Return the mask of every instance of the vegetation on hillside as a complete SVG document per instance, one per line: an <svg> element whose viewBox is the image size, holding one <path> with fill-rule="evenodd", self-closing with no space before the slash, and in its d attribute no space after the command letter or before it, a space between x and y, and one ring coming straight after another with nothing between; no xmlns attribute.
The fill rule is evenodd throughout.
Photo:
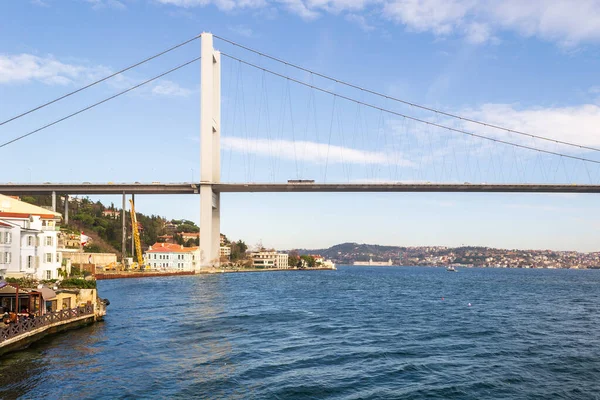
<svg viewBox="0 0 600 400"><path fill-rule="evenodd" d="M108 210L117 211L113 203L108 208L99 201L94 203L89 198L69 199L69 225L62 224L61 229L65 232L83 232L92 238L92 243L85 248L87 252L98 252L105 251L119 253L122 241L122 212L115 215L103 215L103 211ZM147 216L137 211L136 215L140 228L140 239L144 248L156 242L158 237L163 234L167 222L165 218L155 215ZM50 207L52 203L51 195L44 195L40 196L24 196L20 200L43 207ZM127 238L128 242L127 251L130 252L131 228L130 214L126 211ZM64 214L64 201L57 200L57 212ZM191 229L195 224L185 220L184 229ZM199 227L195 227L197 233Z"/></svg>

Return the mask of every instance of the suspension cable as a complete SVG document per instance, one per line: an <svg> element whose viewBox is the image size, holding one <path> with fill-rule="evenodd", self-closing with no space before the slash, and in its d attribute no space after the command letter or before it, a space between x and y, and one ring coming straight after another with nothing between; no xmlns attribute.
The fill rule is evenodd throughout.
<svg viewBox="0 0 600 400"><path fill-rule="evenodd" d="M201 34L194 37L169 48L163 51L136 63L107 76L59 97L27 111L1 122L0 121L0 126L27 115L66 98L82 91L107 80L120 74L161 56L187 44L201 37Z"/></svg>
<svg viewBox="0 0 600 400"><path fill-rule="evenodd" d="M540 136L521 131L516 130L458 115L429 107L391 96L344 81L332 77L309 69L248 47L215 34L214 37L233 45L286 65L331 81L378 96L407 105L449 117L495 129L502 130L507 132L530 137L563 145L575 147L582 149L600 152L600 148L592 147Z"/></svg>
<svg viewBox="0 0 600 400"><path fill-rule="evenodd" d="M202 57L198 57L151 78L127 89L93 104L43 126L28 133L6 142L0 144L0 148L4 147L27 137L63 121L106 102L120 96L144 85L193 63L199 60Z"/></svg>
<svg viewBox="0 0 600 400"><path fill-rule="evenodd" d="M337 97L374 109L422 123L432 126L467 135L490 141L504 144L539 152L597 164L600 164L600 161L565 154L537 148L519 144L478 134L461 129L451 127L404 114L368 103L325 89L301 81L296 79L276 72L246 61L222 52L221 51L221 55L282 78L319 91Z"/></svg>

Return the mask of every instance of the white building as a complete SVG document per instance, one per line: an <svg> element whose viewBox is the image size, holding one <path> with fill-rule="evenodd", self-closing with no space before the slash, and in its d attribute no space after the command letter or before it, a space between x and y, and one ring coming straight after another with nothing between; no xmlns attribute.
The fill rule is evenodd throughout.
<svg viewBox="0 0 600 400"><path fill-rule="evenodd" d="M231 247L229 246L221 246L220 249L220 253L221 257L225 257L230 258L231 254Z"/></svg>
<svg viewBox="0 0 600 400"><path fill-rule="evenodd" d="M282 253L278 253L274 251L264 251L260 252L253 252L250 256L253 262L253 266L256 268L272 268L285 269L289 268L288 265L288 254Z"/></svg>
<svg viewBox="0 0 600 400"><path fill-rule="evenodd" d="M60 229L57 223L62 218L60 214L29 204L8 196L0 195L0 275L14 277L30 277L41 280L58 279L58 270L61 266L62 259L57 250L57 233Z"/></svg>
<svg viewBox="0 0 600 400"><path fill-rule="evenodd" d="M169 243L155 243L154 245L150 246L144 255L145 263L148 266L154 269L165 270L194 271L196 268L196 264L199 260L199 247L185 247L181 245Z"/></svg>

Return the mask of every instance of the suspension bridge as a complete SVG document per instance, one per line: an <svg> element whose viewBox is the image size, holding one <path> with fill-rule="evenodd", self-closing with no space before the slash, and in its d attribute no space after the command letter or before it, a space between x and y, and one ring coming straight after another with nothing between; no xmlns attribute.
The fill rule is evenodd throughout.
<svg viewBox="0 0 600 400"><path fill-rule="evenodd" d="M267 192L409 192L506 193L600 193L600 160L594 157L600 150L589 144L571 142L560 136L519 130L512 121L483 121L468 113L464 115L425 106L347 82L278 58L210 33L202 34L51 101L1 122L0 127L128 71L196 40L201 40L201 55L107 98L1 144L1 149L159 79L189 65L200 62L200 180L177 183L0 183L0 193L13 195L52 194L55 207L57 194L72 195L90 195L113 194L123 195L124 211L126 194L200 194L201 267L219 265L220 193ZM214 38L228 51L214 50ZM227 72L222 66L224 60L228 61Z"/></svg>

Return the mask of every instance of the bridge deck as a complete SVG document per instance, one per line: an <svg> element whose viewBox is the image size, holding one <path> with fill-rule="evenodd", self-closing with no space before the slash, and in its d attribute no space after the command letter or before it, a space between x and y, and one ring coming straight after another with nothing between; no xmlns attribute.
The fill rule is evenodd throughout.
<svg viewBox="0 0 600 400"><path fill-rule="evenodd" d="M550 184L482 184L398 183L304 183L295 184L283 183L278 184L266 183L220 183L212 185L215 192L230 193L257 192L356 192L443 192L468 193L600 193L600 185ZM186 183L121 183L117 184L103 183L58 183L36 184L0 184L0 193L7 195L34 195L49 194L53 192L75 195L142 194L198 194L200 183Z"/></svg>

